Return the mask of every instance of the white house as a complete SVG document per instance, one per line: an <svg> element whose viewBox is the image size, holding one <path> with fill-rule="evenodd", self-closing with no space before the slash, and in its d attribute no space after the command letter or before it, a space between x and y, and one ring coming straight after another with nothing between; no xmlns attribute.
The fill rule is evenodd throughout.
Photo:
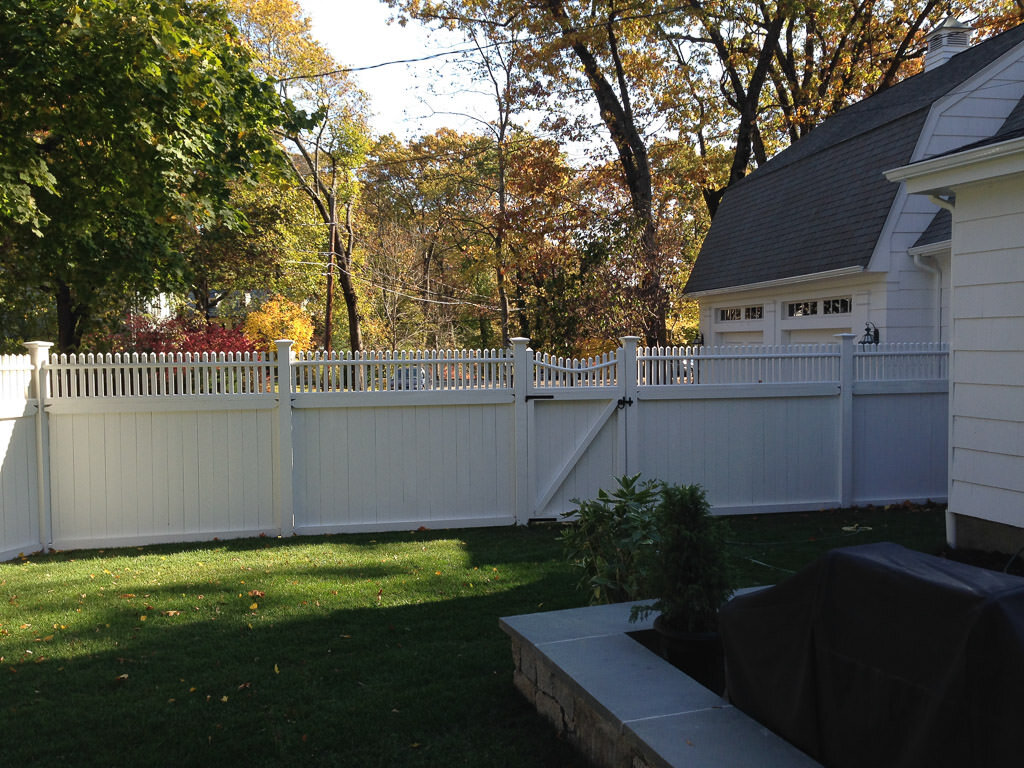
<svg viewBox="0 0 1024 768"><path fill-rule="evenodd" d="M946 536L955 546L1016 552L1024 546L1024 127L1017 127L966 148L887 172L891 181L902 181L901 194L929 197L952 211L951 262L948 269L951 331L949 492Z"/></svg>
<svg viewBox="0 0 1024 768"><path fill-rule="evenodd" d="M879 329L881 341L948 341L950 324L950 214L925 196L908 195L903 187L886 181L884 171L936 156L1024 126L1024 25L970 47L970 30L949 19L930 33L925 71L841 111L732 187L725 194L684 292L701 303L701 328L707 344L757 343L772 344L832 341L838 332L862 333L869 322Z"/></svg>

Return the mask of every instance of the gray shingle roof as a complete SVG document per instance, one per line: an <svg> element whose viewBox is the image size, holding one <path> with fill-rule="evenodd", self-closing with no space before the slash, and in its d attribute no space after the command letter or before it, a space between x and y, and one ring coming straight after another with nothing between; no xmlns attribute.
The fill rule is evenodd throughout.
<svg viewBox="0 0 1024 768"><path fill-rule="evenodd" d="M932 103L1024 40L1024 24L978 44L931 71L921 73L837 113L786 150L728 189L722 200L685 289L687 294L867 265L899 187L884 178L882 171L908 163ZM1018 117L1024 126L1024 106Z"/></svg>
<svg viewBox="0 0 1024 768"><path fill-rule="evenodd" d="M949 241L952 235L952 223L950 211L941 208L935 215L929 225L915 243L913 247L917 247L939 243L943 243Z"/></svg>

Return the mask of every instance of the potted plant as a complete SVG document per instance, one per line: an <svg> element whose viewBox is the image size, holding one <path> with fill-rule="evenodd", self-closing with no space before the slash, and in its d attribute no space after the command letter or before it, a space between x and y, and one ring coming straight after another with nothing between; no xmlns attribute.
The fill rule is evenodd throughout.
<svg viewBox="0 0 1024 768"><path fill-rule="evenodd" d="M704 490L698 485L671 485L662 483L660 487L657 503L653 510L653 532L650 546L641 549L636 559L641 581L655 602L634 607L630 613L633 621L658 611L653 627L660 637L663 655L711 689L721 692L724 688L721 642L718 636L718 609L732 596L733 578L726 551L727 526L724 520L711 514Z"/></svg>

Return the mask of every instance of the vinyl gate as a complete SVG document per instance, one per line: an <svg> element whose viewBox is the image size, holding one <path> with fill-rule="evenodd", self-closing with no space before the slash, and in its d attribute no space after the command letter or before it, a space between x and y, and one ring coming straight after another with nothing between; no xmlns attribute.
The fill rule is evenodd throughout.
<svg viewBox="0 0 1024 768"><path fill-rule="evenodd" d="M526 512L531 519L557 517L573 508L573 499L593 497L601 487L607 488L611 477L627 474L630 449L629 407L634 403L628 360L635 360L637 338L626 338L621 352L581 361L569 361L544 355L536 357L521 400L526 411L527 463L525 496L530 502Z"/></svg>

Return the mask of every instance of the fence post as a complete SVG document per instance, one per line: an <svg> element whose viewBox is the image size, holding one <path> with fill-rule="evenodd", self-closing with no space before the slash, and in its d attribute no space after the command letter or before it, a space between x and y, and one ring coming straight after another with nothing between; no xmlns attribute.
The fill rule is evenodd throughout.
<svg viewBox="0 0 1024 768"><path fill-rule="evenodd" d="M28 349L32 368L32 394L37 402L37 410L35 419L38 529L41 548L44 553L48 552L52 541L50 496L48 479L49 473L48 431L45 424L46 415L44 407L48 396L47 380L42 374L42 369L46 362L47 354L53 343L40 341L33 341L22 344Z"/></svg>
<svg viewBox="0 0 1024 768"><path fill-rule="evenodd" d="M851 506L853 501L854 451L853 398L855 374L854 367L854 340L858 335L853 333L836 334L840 340L840 357L839 384L840 388L839 423L839 477L840 505L845 508Z"/></svg>
<svg viewBox="0 0 1024 768"><path fill-rule="evenodd" d="M628 423L633 414L632 408L637 401L637 349L640 338L635 336L625 336L620 339L621 346L617 355L617 382L621 397L619 404L620 414L617 420L617 433L619 450L616 462L616 475L621 477L629 474L635 468L630 464L636 461L637 452L636 429L630 428Z"/></svg>
<svg viewBox="0 0 1024 768"><path fill-rule="evenodd" d="M294 530L293 454L292 413L292 364L294 357L291 340L276 340L277 357L278 407L278 496L275 503L278 528L282 536L290 536Z"/></svg>
<svg viewBox="0 0 1024 768"><path fill-rule="evenodd" d="M533 356L529 346L529 339L524 337L516 337L511 339L513 351L514 433L515 462L514 460L515 496L514 518L515 524L525 524L529 520L532 502L530 487L529 415L527 396L529 392L533 369Z"/></svg>

